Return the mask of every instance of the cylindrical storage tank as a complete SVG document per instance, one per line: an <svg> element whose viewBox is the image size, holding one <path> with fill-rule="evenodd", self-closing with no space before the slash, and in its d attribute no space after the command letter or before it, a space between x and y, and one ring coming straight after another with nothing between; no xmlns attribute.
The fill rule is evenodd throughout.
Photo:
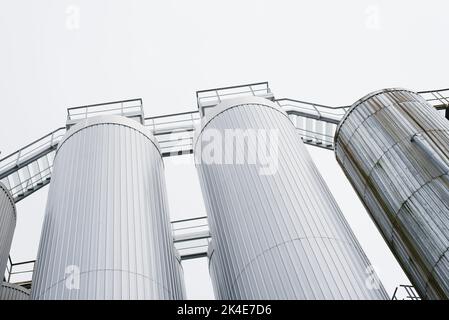
<svg viewBox="0 0 449 320"><path fill-rule="evenodd" d="M16 210L14 201L10 193L6 187L0 181L0 281L2 281L5 274L12 242L14 232L16 224Z"/></svg>
<svg viewBox="0 0 449 320"><path fill-rule="evenodd" d="M54 167L36 265L33 276L32 299L183 299L183 286L179 273L169 220L163 162L157 142L149 131L138 122L120 116L99 116L82 121L70 129L59 144L54 163Z"/></svg>
<svg viewBox="0 0 449 320"><path fill-rule="evenodd" d="M0 300L29 300L30 298L30 290L18 285L5 282L3 282L0 288Z"/></svg>
<svg viewBox="0 0 449 320"><path fill-rule="evenodd" d="M287 115L275 104L263 98L249 97L224 101L213 109L203 120L195 142L195 159L208 214L213 244L213 253L211 257L212 275L219 298L224 299L382 299L387 298L386 294L355 237Z"/></svg>
<svg viewBox="0 0 449 320"><path fill-rule="evenodd" d="M354 104L343 119L336 133L336 156L346 175L354 187L383 236L411 281L422 298L433 299L445 299L449 298L449 164L449 123L429 104L419 94L403 89L386 89L368 95Z"/></svg>

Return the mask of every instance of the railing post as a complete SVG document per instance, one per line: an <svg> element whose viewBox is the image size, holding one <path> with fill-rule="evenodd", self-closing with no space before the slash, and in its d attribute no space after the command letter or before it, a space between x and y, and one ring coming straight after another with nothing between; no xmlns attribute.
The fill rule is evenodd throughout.
<svg viewBox="0 0 449 320"><path fill-rule="evenodd" d="M18 155L17 153L17 157L16 166L20 165L19 164L20 158L22 150L19 150Z"/></svg>
<svg viewBox="0 0 449 320"><path fill-rule="evenodd" d="M221 103L221 99L219 94L218 91L219 90L215 90L216 95L219 103Z"/></svg>
<svg viewBox="0 0 449 320"><path fill-rule="evenodd" d="M445 102L442 103L447 105L445 106L449 106L449 102L448 98L443 96L440 92L437 92L437 93L441 98L441 99L445 101Z"/></svg>
<svg viewBox="0 0 449 320"><path fill-rule="evenodd" d="M251 85L249 86L251 93L254 95L252 96L256 96L256 95Z"/></svg>

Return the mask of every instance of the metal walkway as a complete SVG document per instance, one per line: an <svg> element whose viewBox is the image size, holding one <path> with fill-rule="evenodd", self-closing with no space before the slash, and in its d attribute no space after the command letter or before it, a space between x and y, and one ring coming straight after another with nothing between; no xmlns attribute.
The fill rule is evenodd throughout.
<svg viewBox="0 0 449 320"><path fill-rule="evenodd" d="M251 94L268 98L285 110L295 125L301 138L307 144L328 149L333 149L333 138L337 125L344 114L347 108L343 107L337 108L291 99L275 99L266 83L201 91L197 92L199 109L194 111L144 118L142 99L125 100L78 107L68 109L66 127L61 127L8 156L0 160L0 179L10 190L17 203L50 183L53 161L58 144L68 129L79 121L93 116L114 114L132 118L140 122L151 130L158 141L164 157L168 157L193 153L192 147L195 128L200 124L200 114L204 114L208 108L213 107L224 99ZM211 96L216 100L211 100Z"/></svg>
<svg viewBox="0 0 449 320"><path fill-rule="evenodd" d="M97 115L114 114L133 118L145 125L152 131L159 143L163 156L168 157L193 153L192 145L195 128L199 125L201 117L210 109L225 99L246 95L260 96L272 100L286 112L296 127L300 137L306 144L331 150L334 148L334 136L337 125L349 107L333 107L291 99L275 99L269 87L267 82L255 84L206 90L197 92L198 110L181 113L150 117L144 118L142 99L137 99L112 102L72 108L68 109L66 127L59 128L4 158L0 160L0 179L10 190L16 202L20 201L50 183L54 155L58 144L68 128L83 119ZM422 96L438 110L446 110L449 115L449 89L419 92Z"/></svg>

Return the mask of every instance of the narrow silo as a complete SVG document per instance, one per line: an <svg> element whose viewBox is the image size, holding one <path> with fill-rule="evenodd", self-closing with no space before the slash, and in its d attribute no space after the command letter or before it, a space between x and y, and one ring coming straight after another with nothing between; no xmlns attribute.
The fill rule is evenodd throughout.
<svg viewBox="0 0 449 320"><path fill-rule="evenodd" d="M5 282L4 281L0 287L0 301L3 300L29 300L30 298L30 290L16 284L9 283Z"/></svg>
<svg viewBox="0 0 449 320"><path fill-rule="evenodd" d="M370 94L354 104L340 124L336 134L336 157L348 178L359 195L386 241L421 296L428 299L449 299L449 293L449 159L449 123L430 105L419 94L403 89L387 89Z"/></svg>
<svg viewBox="0 0 449 320"><path fill-rule="evenodd" d="M2 281L4 276L7 264L14 232L16 224L16 210L13 198L7 188L0 182L0 282Z"/></svg>
<svg viewBox="0 0 449 320"><path fill-rule="evenodd" d="M248 97L224 101L214 108L203 120L195 141L195 159L208 214L213 244L209 252L211 273L216 293L220 299L387 299L385 291L375 275L366 257L288 117L280 108L265 98Z"/></svg>
<svg viewBox="0 0 449 320"><path fill-rule="evenodd" d="M59 144L55 158L45 217L36 266L33 276L32 299L183 299L183 287L173 242L169 220L163 162L157 142L149 131L138 122L120 116L99 116L82 121L71 128Z"/></svg>

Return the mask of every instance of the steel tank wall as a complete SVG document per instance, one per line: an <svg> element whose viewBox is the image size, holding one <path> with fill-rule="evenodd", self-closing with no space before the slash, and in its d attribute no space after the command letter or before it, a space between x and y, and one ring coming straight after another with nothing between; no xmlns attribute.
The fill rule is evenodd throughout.
<svg viewBox="0 0 449 320"><path fill-rule="evenodd" d="M227 295L222 292L226 287L226 285L222 283L222 277L219 276L223 274L222 273L221 271L217 269L218 267L217 263L215 261L215 250L213 245L213 241L210 241L209 243L207 255L208 259L209 274L211 279L212 284L214 293L216 300L224 300L226 296Z"/></svg>
<svg viewBox="0 0 449 320"><path fill-rule="evenodd" d="M430 105L418 94L402 89L386 89L369 95L354 104L341 123L336 133L336 157L385 239L419 293L421 297L430 299L449 298L449 228L449 123Z"/></svg>
<svg viewBox="0 0 449 320"><path fill-rule="evenodd" d="M27 289L18 285L5 282L3 282L0 288L0 301L3 300L29 300L30 298L30 290Z"/></svg>
<svg viewBox="0 0 449 320"><path fill-rule="evenodd" d="M213 256L211 260L212 278L215 282L216 292L220 299L386 299L385 291L370 267L370 263L361 248L287 115L274 104L266 99L252 97L226 101L215 107L214 111L204 119L195 143L195 159L208 214L213 244ZM252 164L248 161L243 164L224 164L200 161L211 149L222 147L218 138L209 140L211 132L218 132L223 136L231 129L251 129L262 132L278 132L277 152L277 169L273 175L260 175L260 166ZM248 155L257 152L257 145L252 142L246 144ZM378 287L369 284L373 277Z"/></svg>
<svg viewBox="0 0 449 320"><path fill-rule="evenodd" d="M14 232L16 224L16 210L13 198L7 188L0 182L0 280L3 280L7 264Z"/></svg>
<svg viewBox="0 0 449 320"><path fill-rule="evenodd" d="M147 129L133 120L116 116L101 116L88 119L74 126L60 142L56 155L36 266L33 276L32 299L182 299L184 295L169 220L163 161L156 141Z"/></svg>

